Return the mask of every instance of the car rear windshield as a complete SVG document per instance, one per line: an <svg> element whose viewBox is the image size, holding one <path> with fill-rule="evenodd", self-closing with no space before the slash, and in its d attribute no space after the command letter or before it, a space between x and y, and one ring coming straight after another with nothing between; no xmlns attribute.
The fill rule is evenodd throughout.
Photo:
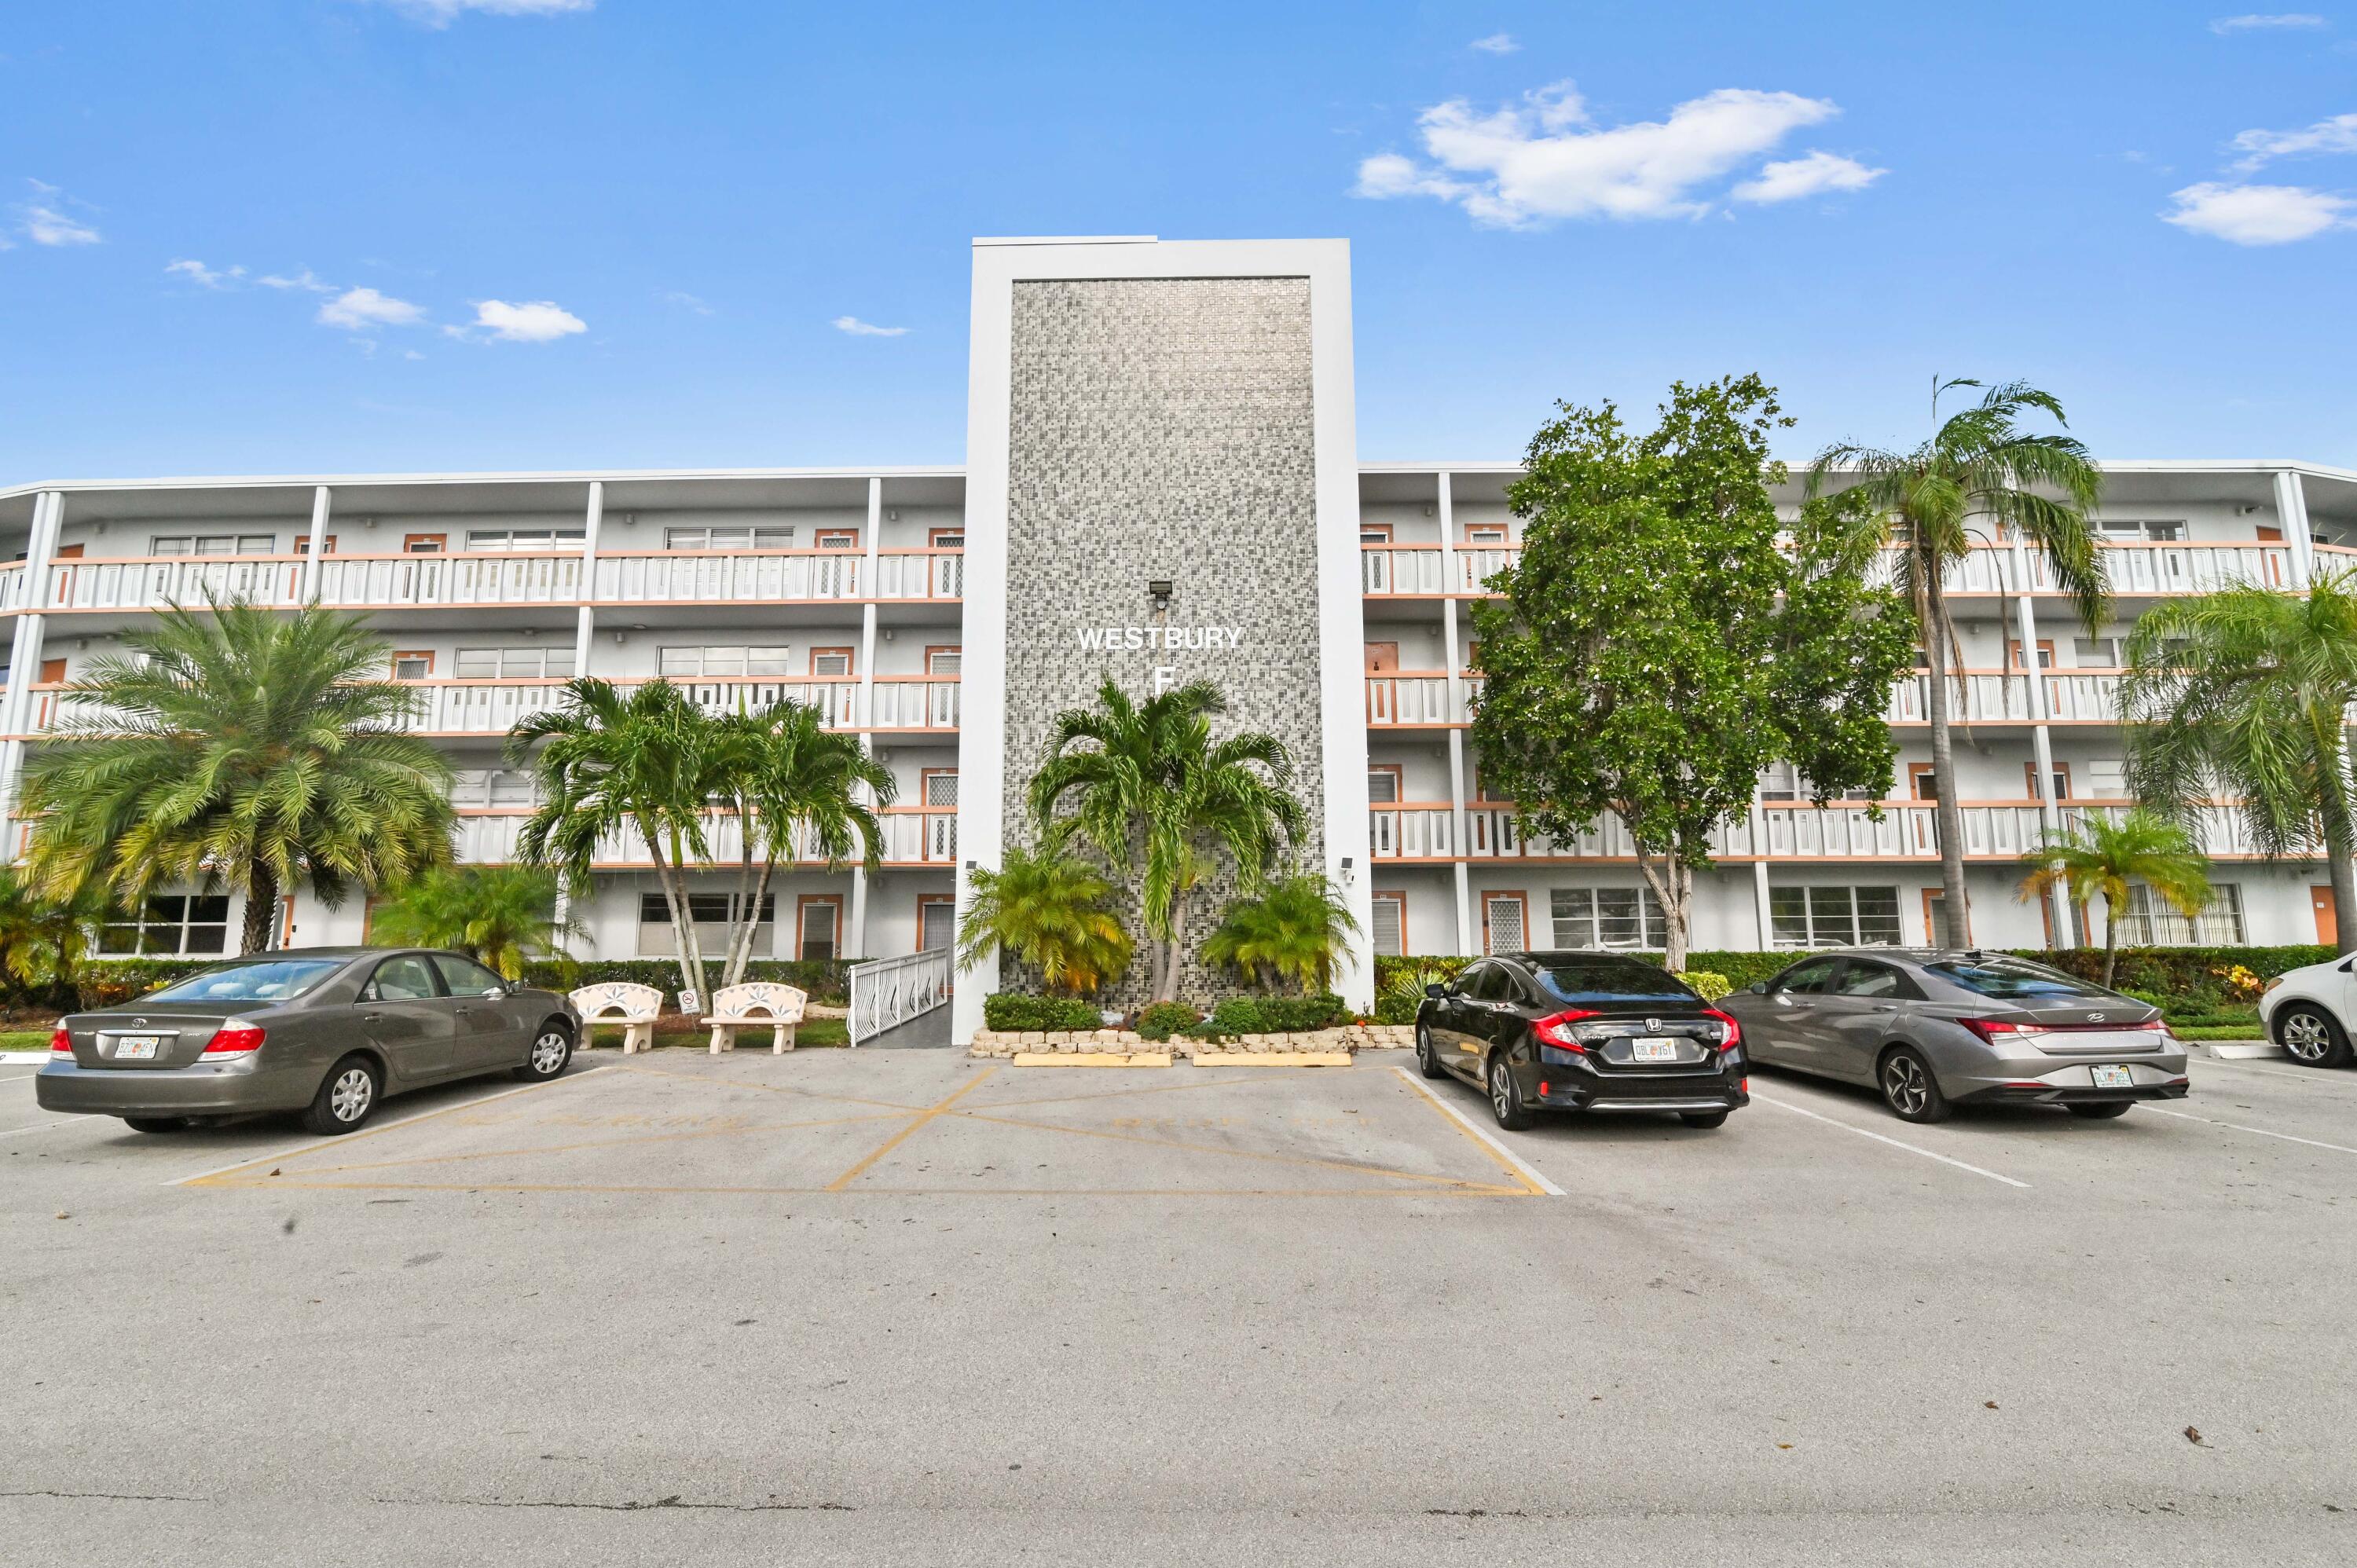
<svg viewBox="0 0 2357 1568"><path fill-rule="evenodd" d="M135 999L142 1005L158 1003L257 1003L283 1001L304 993L346 963L341 959L283 959L228 965L210 970Z"/></svg>
<svg viewBox="0 0 2357 1568"><path fill-rule="evenodd" d="M1701 998L1664 971L1631 959L1601 956L1595 958L1563 958L1547 960L1534 965L1538 983L1555 998L1571 1005L1625 1003L1695 1004Z"/></svg>
<svg viewBox="0 0 2357 1568"><path fill-rule="evenodd" d="M1999 956L1973 959L1937 960L1924 965L1927 972L1984 996L2004 999L2094 999L2113 997L2115 993L2048 967L2022 960Z"/></svg>

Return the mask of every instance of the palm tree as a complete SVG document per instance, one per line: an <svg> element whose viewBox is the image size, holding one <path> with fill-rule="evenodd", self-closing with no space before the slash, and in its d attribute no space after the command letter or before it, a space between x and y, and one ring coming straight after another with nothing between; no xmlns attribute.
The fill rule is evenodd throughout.
<svg viewBox="0 0 2357 1568"><path fill-rule="evenodd" d="M29 857L32 877L48 897L62 899L93 880L126 904L169 885L225 886L244 897L241 953L268 946L280 894L305 884L332 908L351 886L368 889L401 882L450 858L449 766L432 745L400 731L414 711L415 692L382 678L387 650L357 617L310 607L285 614L238 602L212 603L207 615L175 606L124 639L127 652L93 660L82 684L99 713L66 722L27 760L24 811L37 821Z"/></svg>
<svg viewBox="0 0 2357 1568"><path fill-rule="evenodd" d="M2191 822L2200 804L2212 799L2234 800L2255 846L2270 856L2323 853L2336 899L2339 951L2357 950L2357 879L2351 863L2357 843L2357 800L2352 800L2345 715L2357 696L2357 568L2322 575L2305 596L2246 586L2164 604L2142 616L2128 639L2120 703L2129 742L2131 784L2141 800L2181 822Z"/></svg>
<svg viewBox="0 0 2357 1568"><path fill-rule="evenodd" d="M511 981L521 978L526 960L557 951L564 938L588 934L577 918L556 916L560 881L546 870L513 865L435 868L395 890L374 909L371 938L393 944L452 949L466 953Z"/></svg>
<svg viewBox="0 0 2357 1568"><path fill-rule="evenodd" d="M1265 733L1243 733L1213 744L1209 721L1226 708L1217 687L1198 682L1170 689L1138 705L1108 679L1100 689L1098 708L1066 710L1054 721L1046 761L1030 784L1028 805L1051 846L1083 838L1125 874L1134 868L1143 849L1142 910L1146 930L1157 942L1154 998L1173 1001L1178 983L1188 897L1225 852L1244 886L1256 884L1285 842L1298 843L1306 828L1307 814L1290 791L1292 763L1283 745Z"/></svg>
<svg viewBox="0 0 2357 1568"><path fill-rule="evenodd" d="M961 967L970 968L999 950L1038 972L1049 992L1075 995L1093 993L1125 971L1132 955L1132 942L1118 916L1105 904L1115 889L1093 866L1068 850L1009 847L997 872L977 867L967 875L974 893L958 929Z"/></svg>
<svg viewBox="0 0 2357 1568"><path fill-rule="evenodd" d="M2065 830L2049 830L2040 847L2021 857L2026 875L2020 889L2025 899L2047 897L2056 886L2065 889L2072 902L2083 905L2100 894L2104 901L2105 951L2103 984L2111 986L2115 971L2119 914L2133 884L2142 882L2191 920L2208 904L2211 895L2205 859L2186 828L2155 812L2137 808L2115 820L2097 813Z"/></svg>
<svg viewBox="0 0 2357 1568"><path fill-rule="evenodd" d="M1987 389L1979 402L1939 423L1939 399L1953 389L1982 386L1976 380L1933 381L1933 435L1903 454L1844 442L1826 447L1816 459L1805 489L1812 500L1831 485L1862 491L1865 506L1841 553L1851 569L1865 570L1885 549L1898 552L1896 585L1913 607L1927 654L1930 724L1947 942L1959 948L1971 945L1970 918L1964 882L1962 822L1953 771L1946 671L1963 671L1960 645L1946 603L1945 570L1968 560L1975 521L1985 520L2013 532L2045 554L2057 583L2071 595L2091 636L2102 620L2106 593L2106 570L2088 516L2099 500L2100 475L2083 443L2066 434L2034 434L2019 426L2024 411L2040 411L2066 426L2062 407L2052 396L2018 381Z"/></svg>
<svg viewBox="0 0 2357 1568"><path fill-rule="evenodd" d="M1273 879L1261 896L1230 902L1221 923L1203 942L1202 956L1207 962L1234 966L1254 984L1271 983L1282 979L1296 982L1304 994L1329 989L1346 942L1361 929L1340 895L1321 873L1299 873Z"/></svg>
<svg viewBox="0 0 2357 1568"><path fill-rule="evenodd" d="M897 798L897 781L889 768L873 759L855 736L827 731L818 709L788 699L756 712L720 719L721 774L733 796L743 829L739 908L724 966L722 985L740 983L748 965L759 911L765 906L778 864L801 858L805 850L832 867L856 854L870 870L880 865L882 824L862 790L882 806Z"/></svg>
<svg viewBox="0 0 2357 1568"><path fill-rule="evenodd" d="M558 871L576 888L588 887L600 843L634 829L645 844L668 908L684 990L703 993L707 980L699 938L688 901L687 867L711 859L706 811L723 783L724 746L719 726L667 681L650 681L626 694L604 680L580 676L565 683L558 705L521 721L509 731L510 757L532 762L544 800L519 832L518 854L526 865Z"/></svg>
<svg viewBox="0 0 2357 1568"><path fill-rule="evenodd" d="M0 974L8 983L11 1011L25 991L71 984L87 954L91 933L113 911L109 896L97 882L86 882L73 897L62 900L47 897L26 876L11 867L0 866Z"/></svg>

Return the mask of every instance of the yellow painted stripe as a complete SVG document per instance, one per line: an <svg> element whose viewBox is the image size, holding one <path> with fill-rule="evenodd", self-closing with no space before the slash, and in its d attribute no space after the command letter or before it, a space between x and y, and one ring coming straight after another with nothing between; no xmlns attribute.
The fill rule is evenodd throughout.
<svg viewBox="0 0 2357 1568"><path fill-rule="evenodd" d="M846 1171L824 1189L830 1192L839 1192L894 1149L936 1118L948 1111L954 1102L990 1077L997 1069L986 1069L951 1095L924 1111L907 1126Z"/></svg>

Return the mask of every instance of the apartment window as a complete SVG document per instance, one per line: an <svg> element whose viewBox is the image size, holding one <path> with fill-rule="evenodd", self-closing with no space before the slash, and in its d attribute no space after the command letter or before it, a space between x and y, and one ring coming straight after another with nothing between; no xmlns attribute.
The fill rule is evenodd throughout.
<svg viewBox="0 0 2357 1568"><path fill-rule="evenodd" d="M403 548L404 553L443 553L447 548L447 535L442 533L410 533L404 535Z"/></svg>
<svg viewBox="0 0 2357 1568"><path fill-rule="evenodd" d="M959 775L956 769L925 769L921 776L922 803L928 811L944 811L957 809L959 802Z"/></svg>
<svg viewBox="0 0 2357 1568"><path fill-rule="evenodd" d="M2130 887L2125 909L2118 913L2121 943L2133 946L2240 945L2246 940L2239 884L2212 884L2211 902L2190 921L2175 908L2154 895L2149 887L2140 883Z"/></svg>
<svg viewBox="0 0 2357 1568"><path fill-rule="evenodd" d="M856 550L860 547L858 531L852 529L822 529L815 532L814 543L820 550Z"/></svg>
<svg viewBox="0 0 2357 1568"><path fill-rule="evenodd" d="M955 646L938 646L930 648L926 650L926 671L929 675L950 677L959 676L962 671L962 648Z"/></svg>
<svg viewBox="0 0 2357 1568"><path fill-rule="evenodd" d="M1897 945L1900 940L1898 895L1894 886L1811 886L1770 888L1770 921L1773 943L1777 948L1813 948L1867 945Z"/></svg>
<svg viewBox="0 0 2357 1568"><path fill-rule="evenodd" d="M812 649L810 660L810 674L815 677L829 678L848 678L852 673L852 651L849 648Z"/></svg>
<svg viewBox="0 0 2357 1568"><path fill-rule="evenodd" d="M2069 763L2055 763L2051 776L2052 789L2051 798L2059 802L2072 800ZM2026 787L2029 799L2040 799L2036 766L2034 762L2024 762Z"/></svg>
<svg viewBox="0 0 2357 1568"><path fill-rule="evenodd" d="M664 533L664 549L671 551L732 551L791 549L796 531L791 524L712 527L666 527Z"/></svg>
<svg viewBox="0 0 2357 1568"><path fill-rule="evenodd" d="M574 649L568 644L516 648L462 648L456 651L454 671L460 679L567 679L574 674Z"/></svg>
<svg viewBox="0 0 2357 1568"><path fill-rule="evenodd" d="M708 958L718 952L728 938L736 912L747 907L741 895L732 893L689 893L688 911L696 931L698 943ZM667 900L661 892L640 894L639 954L645 957L676 957L676 948ZM758 955L773 951L775 895L765 895L759 905L753 950Z"/></svg>
<svg viewBox="0 0 2357 1568"><path fill-rule="evenodd" d="M205 556L243 554L270 554L275 553L277 542L275 534L263 533L251 534L218 533L185 535L160 535L151 537L151 554L157 556Z"/></svg>
<svg viewBox="0 0 2357 1568"><path fill-rule="evenodd" d="M1402 800L1402 768L1397 765L1377 765L1370 767L1368 774L1369 797L1371 805L1381 806L1395 805Z"/></svg>
<svg viewBox="0 0 2357 1568"><path fill-rule="evenodd" d="M1788 762L1774 765L1761 776L1760 800L1765 802L1791 802L1812 801L1815 797L1814 784L1795 766ZM1846 800L1868 800L1876 798L1871 790L1861 788L1846 790L1829 798Z"/></svg>
<svg viewBox="0 0 2357 1568"><path fill-rule="evenodd" d="M2073 641L2075 665L2083 668L2122 668L2121 639L2115 637L2078 637Z"/></svg>
<svg viewBox="0 0 2357 1568"><path fill-rule="evenodd" d="M2124 758L2096 758L2087 764L2090 796L2099 800L2128 799L2126 762Z"/></svg>
<svg viewBox="0 0 2357 1568"><path fill-rule="evenodd" d="M2050 639L2040 639L2037 645L2037 663L2040 670L2050 670L2054 663L2054 645ZM2008 639L2007 646L2007 662L2009 669L2019 670L2025 668L2022 645L2016 639Z"/></svg>
<svg viewBox="0 0 2357 1568"><path fill-rule="evenodd" d="M1508 527L1504 525L1468 525L1465 530L1465 542L1476 546L1506 544L1510 542Z"/></svg>
<svg viewBox="0 0 2357 1568"><path fill-rule="evenodd" d="M1617 948L1621 949L1652 949L1664 945L1666 929L1663 909L1649 886L1625 888L1557 888L1550 894L1554 944L1560 949Z"/></svg>
<svg viewBox="0 0 2357 1568"><path fill-rule="evenodd" d="M565 548L579 548L585 542L585 532L579 529L565 530L543 528L528 529L470 530L467 536L468 549L472 552L499 553L549 551Z"/></svg>
<svg viewBox="0 0 2357 1568"><path fill-rule="evenodd" d="M393 680L399 682L424 681L432 675L434 656L431 651L411 650L394 652L391 657L391 675Z"/></svg>
<svg viewBox="0 0 2357 1568"><path fill-rule="evenodd" d="M659 650L659 672L666 678L702 679L749 676L783 676L790 673L789 650L786 646L700 645L665 645Z"/></svg>
<svg viewBox="0 0 2357 1568"><path fill-rule="evenodd" d="M226 895L157 895L145 897L135 913L107 922L101 931L101 950L106 954L166 956L218 955L226 951L230 900Z"/></svg>
<svg viewBox="0 0 2357 1568"><path fill-rule="evenodd" d="M2181 542L2186 538L2186 522L2182 520L2104 520L2097 524L2106 541L2116 542Z"/></svg>
<svg viewBox="0 0 2357 1568"><path fill-rule="evenodd" d="M1398 892L1378 892L1372 895L1372 932L1373 950L1378 956L1399 956L1405 954L1405 894Z"/></svg>
<svg viewBox="0 0 2357 1568"><path fill-rule="evenodd" d="M537 803L534 775L527 769L492 768L456 769L449 797L454 807L507 807L528 806Z"/></svg>

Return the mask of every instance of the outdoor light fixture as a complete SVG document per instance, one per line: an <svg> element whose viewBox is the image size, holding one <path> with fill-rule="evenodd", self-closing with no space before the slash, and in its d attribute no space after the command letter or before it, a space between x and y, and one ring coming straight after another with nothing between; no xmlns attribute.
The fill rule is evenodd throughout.
<svg viewBox="0 0 2357 1568"><path fill-rule="evenodd" d="M1152 579L1147 585L1147 591L1155 609L1158 611L1167 611L1172 599L1174 585L1171 579Z"/></svg>
<svg viewBox="0 0 2357 1568"><path fill-rule="evenodd" d="M1354 881L1352 857L1345 856L1341 858L1340 870L1340 879L1347 886Z"/></svg>

